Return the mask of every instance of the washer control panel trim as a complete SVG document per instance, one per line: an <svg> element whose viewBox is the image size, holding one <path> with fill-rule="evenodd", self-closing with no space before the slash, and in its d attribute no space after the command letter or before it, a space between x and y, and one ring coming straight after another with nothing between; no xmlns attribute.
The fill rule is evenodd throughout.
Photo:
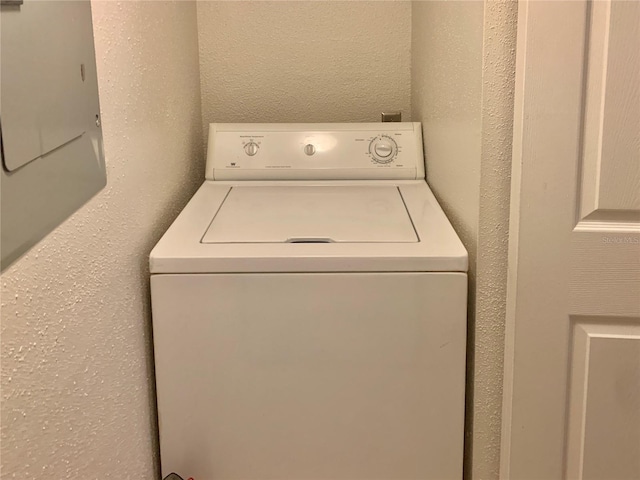
<svg viewBox="0 0 640 480"><path fill-rule="evenodd" d="M206 172L206 178L210 180L227 180L296 179L300 180L335 179L424 179L424 162L422 143L421 125L417 122L388 123L310 124L210 124Z"/></svg>

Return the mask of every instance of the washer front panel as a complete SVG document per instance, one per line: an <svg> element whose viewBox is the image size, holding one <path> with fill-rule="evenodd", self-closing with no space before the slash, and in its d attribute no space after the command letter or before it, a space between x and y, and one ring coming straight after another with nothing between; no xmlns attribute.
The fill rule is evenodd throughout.
<svg viewBox="0 0 640 480"><path fill-rule="evenodd" d="M161 456L163 477L173 471L206 480L246 479L405 480L462 478L465 368L466 275L461 273L245 274L152 275L151 283Z"/></svg>

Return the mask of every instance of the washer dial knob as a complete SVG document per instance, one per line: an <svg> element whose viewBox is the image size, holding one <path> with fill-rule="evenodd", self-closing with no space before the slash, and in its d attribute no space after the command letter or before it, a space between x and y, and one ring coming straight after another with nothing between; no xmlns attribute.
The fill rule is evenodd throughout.
<svg viewBox="0 0 640 480"><path fill-rule="evenodd" d="M386 158L386 157L390 156L393 152L392 146L387 142L385 141L381 141L375 145L375 152L378 156Z"/></svg>
<svg viewBox="0 0 640 480"><path fill-rule="evenodd" d="M245 153L249 156L253 156L257 154L259 148L258 144L252 141L251 141L244 145L244 147Z"/></svg>
<svg viewBox="0 0 640 480"><path fill-rule="evenodd" d="M375 162L383 164L389 163L393 161L397 153L397 144L392 138L386 135L380 135L371 140L369 147L369 152Z"/></svg>

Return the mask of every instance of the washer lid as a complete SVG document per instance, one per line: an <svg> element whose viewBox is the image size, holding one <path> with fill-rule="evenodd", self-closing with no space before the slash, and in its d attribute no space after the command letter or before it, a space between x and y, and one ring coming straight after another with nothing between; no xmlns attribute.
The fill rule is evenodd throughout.
<svg viewBox="0 0 640 480"><path fill-rule="evenodd" d="M402 197L397 186L314 186L235 186L231 188L202 239L202 243L412 243L419 241Z"/></svg>

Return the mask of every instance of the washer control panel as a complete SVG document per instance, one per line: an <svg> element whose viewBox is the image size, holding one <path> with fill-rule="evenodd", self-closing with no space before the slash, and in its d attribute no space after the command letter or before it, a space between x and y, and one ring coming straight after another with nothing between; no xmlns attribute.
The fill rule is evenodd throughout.
<svg viewBox="0 0 640 480"><path fill-rule="evenodd" d="M276 179L308 180L351 179L409 179L424 178L424 163L422 145L421 124L416 122L392 123L334 124L210 124L206 177L211 180Z"/></svg>

